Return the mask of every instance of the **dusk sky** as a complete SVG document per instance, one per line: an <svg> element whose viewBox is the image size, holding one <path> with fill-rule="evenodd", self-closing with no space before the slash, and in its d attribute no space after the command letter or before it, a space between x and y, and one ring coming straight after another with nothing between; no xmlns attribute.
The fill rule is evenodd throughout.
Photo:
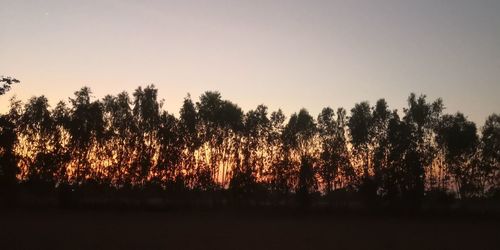
<svg viewBox="0 0 500 250"><path fill-rule="evenodd" d="M427 94L430 99L442 97L448 114L459 110L481 126L488 114L500 112L500 0L403 1L355 1L269 1L190 1L129 0L45 1L0 0L0 74L22 80L7 94L0 97L0 113L7 111L9 98L14 95L24 101L34 95L46 95L54 106L58 100L68 100L76 90L85 85L91 87L96 98L125 91L131 92L140 85L155 84L159 91L159 97L165 99L165 109L176 114L188 92L196 100L206 90L219 90L223 97L236 103L246 111L265 103L272 111L282 107L287 116L305 106L315 117L324 106L343 107L350 110L356 102L367 100L373 105L378 98L385 97L392 109L402 109L410 92Z"/></svg>

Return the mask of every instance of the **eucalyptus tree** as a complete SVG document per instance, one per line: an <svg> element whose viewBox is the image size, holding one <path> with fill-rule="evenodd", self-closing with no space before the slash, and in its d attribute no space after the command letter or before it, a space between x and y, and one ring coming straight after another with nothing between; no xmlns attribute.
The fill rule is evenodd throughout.
<svg viewBox="0 0 500 250"><path fill-rule="evenodd" d="M199 118L199 135L203 145L200 151L200 155L203 159L200 171L198 171L198 178L203 190L210 188L218 183L219 166L220 156L220 148L223 142L223 131L221 131L223 126L220 116L221 108L222 110L223 101L219 92L212 92L208 91L201 95L196 105ZM211 177L207 180L205 174L207 174Z"/></svg>
<svg viewBox="0 0 500 250"><path fill-rule="evenodd" d="M223 140L222 163L222 175L221 173L222 181L222 187L226 188L229 180L230 180L232 173L234 167L240 164L240 156L241 140L243 128L243 118L244 114L241 108L235 104L229 101L225 100L222 107L221 114L222 112L223 136L224 140Z"/></svg>
<svg viewBox="0 0 500 250"><path fill-rule="evenodd" d="M27 181L39 185L46 184L49 186L53 186L55 182L54 175L57 172L54 154L55 145L59 143L55 135L55 123L51 115L47 98L43 96L29 98L20 117L18 139L19 137L18 150L22 155L21 160L22 178Z"/></svg>
<svg viewBox="0 0 500 250"><path fill-rule="evenodd" d="M252 173L257 178L263 177L266 166L266 153L265 151L267 147L266 140L270 131L270 121L267 114L267 107L263 105L259 105L255 110L251 110L245 115L244 130L243 128L245 140L243 152L244 152L243 168Z"/></svg>
<svg viewBox="0 0 500 250"><path fill-rule="evenodd" d="M182 141L179 130L179 121L171 114L164 111L160 117L158 132L158 138L159 154L154 175L154 176L161 184L165 183L176 191L180 189L184 189L186 186L183 170L180 162L182 159L181 155L182 153Z"/></svg>
<svg viewBox="0 0 500 250"><path fill-rule="evenodd" d="M379 99L376 104L373 110L372 117L372 122L371 131L372 137L373 157L372 164L374 179L375 188L380 191L382 179L385 172L387 168L388 162L389 149L388 134L388 128L392 113L388 108L387 102L383 99Z"/></svg>
<svg viewBox="0 0 500 250"><path fill-rule="evenodd" d="M337 117L335 117L335 111L328 107L322 110L317 119L319 138L321 145L321 152L319 158L319 174L321 177L324 191L328 194L335 189L340 188L344 188L346 184L350 182L354 174L351 166L349 153L347 147L347 140L345 136L345 110L340 107L337 111Z"/></svg>
<svg viewBox="0 0 500 250"><path fill-rule="evenodd" d="M337 109L337 116L336 121L337 127L336 138L335 157L338 159L337 162L340 171L340 175L336 184L338 188L345 188L352 189L355 183L359 182L358 177L351 161L352 154L348 148L347 127L347 123L348 121L345 109L341 107Z"/></svg>
<svg viewBox="0 0 500 250"><path fill-rule="evenodd" d="M191 188L195 187L197 184L197 176L202 176L198 174L199 169L197 163L196 153L201 145L200 138L198 134L199 124L199 120L196 108L189 94L184 100L180 110L179 127L179 135L182 145L182 149L181 160L182 168L185 172L185 181L187 186Z"/></svg>
<svg viewBox="0 0 500 250"><path fill-rule="evenodd" d="M293 188L301 196L307 197L310 192L318 190L315 167L316 163L313 159L316 157L316 151L315 138L317 130L314 119L307 110L301 109L298 114L296 113L291 116L283 132L283 146L288 157L287 161L288 165L284 165L287 169L288 182L289 188Z"/></svg>
<svg viewBox="0 0 500 250"><path fill-rule="evenodd" d="M356 104L351 110L351 116L350 116L347 124L349 128L350 134L350 142L352 145L355 154L354 159L358 164L358 168L362 170L362 174L365 181L370 177L370 161L372 134L372 126L373 120L370 106L368 102L362 102Z"/></svg>
<svg viewBox="0 0 500 250"><path fill-rule="evenodd" d="M461 112L454 115L443 115L437 127L437 141L440 147L442 147L445 153L445 159L448 170L453 176L457 187L457 192L461 198L465 198L476 195L481 194L483 189L480 180L482 175L476 156L478 143L479 141L475 124L467 119Z"/></svg>
<svg viewBox="0 0 500 250"><path fill-rule="evenodd" d="M130 164L134 151L134 134L137 128L132 111L131 104L132 102L127 92L122 92L115 96L108 95L104 97L103 101L106 141L106 157L110 162L107 173L110 182L119 187L121 187L132 182L130 175Z"/></svg>
<svg viewBox="0 0 500 250"><path fill-rule="evenodd" d="M338 175L339 170L339 166L337 163L338 158L336 157L335 152L337 146L336 144L337 126L334 115L334 110L328 107L322 110L317 119L319 135L321 142L320 167L319 173L322 179L325 191L328 195L334 188L334 182Z"/></svg>
<svg viewBox="0 0 500 250"><path fill-rule="evenodd" d="M104 125L102 104L98 101L91 101L91 90L87 86L74 93L74 98L70 99L71 105L68 128L70 139L69 145L72 157L72 161L71 165L72 171L70 175L72 182L78 185L82 184L88 180L96 178L92 168L101 163L95 159L95 148L99 146L103 140Z"/></svg>
<svg viewBox="0 0 500 250"><path fill-rule="evenodd" d="M409 175L407 173L407 163L413 160L407 154L407 150L411 143L411 132L409 126L401 120L396 110L392 112L391 117L388 122L387 133L387 142L388 150L386 166L384 173L381 180L382 194L384 197L390 200L395 200L400 199L408 188L407 183Z"/></svg>
<svg viewBox="0 0 500 250"><path fill-rule="evenodd" d="M269 167L266 171L264 177L265 177L265 181L269 187L272 193L280 194L287 193L288 189L287 179L288 181L287 170L286 172L289 159L289 152L285 149L283 139L283 132L285 128L285 120L286 118L281 109L272 112L270 116L270 130L266 139L267 146L266 153L269 163Z"/></svg>
<svg viewBox="0 0 500 250"><path fill-rule="evenodd" d="M492 114L487 118L485 123L481 131L481 151L482 167L484 168L484 172L488 175L487 180L488 187L498 191L500 188L500 115L496 114Z"/></svg>
<svg viewBox="0 0 500 250"><path fill-rule="evenodd" d="M52 117L54 124L52 134L53 132L53 139L54 143L52 152L53 162L56 170L55 174L55 178L57 181L56 185L67 184L68 182L68 164L71 160L70 141L69 142L70 137L68 129L70 122L70 110L67 106L65 102L60 101L52 111Z"/></svg>
<svg viewBox="0 0 500 250"><path fill-rule="evenodd" d="M401 120L396 110L390 115L387 124L387 140L382 146L387 147L386 154L381 154L385 160L385 169L381 178L383 195L390 199L398 199L402 198L413 206L418 206L425 190L425 173L430 167L436 156L437 151L434 132L443 109L443 105L440 98L431 103L428 103L424 94L417 98L413 92L408 99L408 108L404 108L404 115Z"/></svg>
<svg viewBox="0 0 500 250"><path fill-rule="evenodd" d="M16 109L20 108L19 102L13 101L11 99L11 108L8 114L0 115L0 194L5 197L13 197L14 193L14 189L18 181L16 176L19 172L19 169L17 165L18 158L15 151L15 146L17 142L17 136L15 122L17 115Z"/></svg>
<svg viewBox="0 0 500 250"><path fill-rule="evenodd" d="M18 165L19 158L16 149L16 145L18 142L17 134L19 121L22 113L22 102L14 98L10 98L10 107L8 113L0 116L0 185L2 189L0 192L8 197L13 197L13 192L18 182L17 176L20 172Z"/></svg>
<svg viewBox="0 0 500 250"><path fill-rule="evenodd" d="M431 103L427 102L425 94L418 97L412 92L408 98L408 107L404 109L404 116L402 120L410 130L410 143L407 148L406 153L407 164L405 165L408 177L406 194L417 202L424 194L426 177L425 173L430 167L437 154L434 131L444 106L440 98Z"/></svg>
<svg viewBox="0 0 500 250"><path fill-rule="evenodd" d="M14 151L14 147L17 141L17 135L16 137L15 127L13 123L9 122L8 118L3 115L0 118L0 188L1 192L5 191L7 193L17 182L17 175L19 171L17 164L17 159L16 155Z"/></svg>
<svg viewBox="0 0 500 250"><path fill-rule="evenodd" d="M230 167L236 161L235 157L238 151L240 134L243 124L243 111L235 104L226 100L222 100L220 93L208 91L201 95L200 100L196 105L200 121L199 132L204 145L201 153L202 153L205 159L205 163L208 164L208 171L213 182L220 184L220 187L225 187L231 171Z"/></svg>
<svg viewBox="0 0 500 250"><path fill-rule="evenodd" d="M134 99L133 102L133 121L137 127L133 134L135 147L133 157L130 173L132 177L132 182L137 185L144 186L158 157L158 147L157 143L160 118L160 107L161 105L157 98L158 91L153 84L143 89L141 87L137 88L133 94Z"/></svg>
<svg viewBox="0 0 500 250"><path fill-rule="evenodd" d="M243 197L253 194L257 191L260 182L262 182L268 164L267 159L267 138L270 131L270 121L267 114L267 107L263 105L259 105L255 110L248 111L244 117L244 122L242 132L241 145L240 150L242 155L241 160L236 162L230 184L230 188Z"/></svg>

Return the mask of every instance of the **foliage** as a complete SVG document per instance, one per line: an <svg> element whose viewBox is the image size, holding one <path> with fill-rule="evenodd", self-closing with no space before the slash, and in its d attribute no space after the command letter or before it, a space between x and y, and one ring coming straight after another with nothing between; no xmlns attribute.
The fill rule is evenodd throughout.
<svg viewBox="0 0 500 250"><path fill-rule="evenodd" d="M443 106L441 98L429 103L425 95L410 94L408 104L401 114L396 110L390 110L386 101L380 98L373 107L367 102L356 103L348 117L345 109L324 108L315 120L305 108L287 118L280 109L271 113L265 105L258 105L255 109L245 112L233 102L223 99L219 92L205 91L195 103L189 95L185 98L178 117L163 110L163 101L158 99L158 90L153 84L144 88L138 87L131 96L125 92L96 100L87 86L75 92L69 103L59 102L53 109L45 96L32 97L25 104L13 99L8 113L0 117L0 179L3 187L12 187L20 183L49 190L56 188L67 190L89 187L107 187L119 190L167 190L170 195L188 191L215 194L228 189L236 201L256 201L270 196L276 204L295 194L301 205L309 205L312 197L319 192L333 198L336 194L361 193L360 198L411 201L411 205L418 206L426 194L439 189L446 193L454 192L462 199L488 195L499 188L500 164L500 116L494 113L487 120L479 135L475 125L460 113L452 115L442 114Z"/></svg>

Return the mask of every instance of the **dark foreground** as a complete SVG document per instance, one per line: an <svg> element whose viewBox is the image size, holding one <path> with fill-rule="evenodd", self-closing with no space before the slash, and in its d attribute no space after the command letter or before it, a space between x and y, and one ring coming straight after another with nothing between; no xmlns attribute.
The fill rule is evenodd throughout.
<svg viewBox="0 0 500 250"><path fill-rule="evenodd" d="M198 212L183 213L175 212L149 212L57 211L1 211L0 220L0 249L420 249L500 249L500 221L482 218L462 217L417 217L359 216L305 215L276 213Z"/></svg>

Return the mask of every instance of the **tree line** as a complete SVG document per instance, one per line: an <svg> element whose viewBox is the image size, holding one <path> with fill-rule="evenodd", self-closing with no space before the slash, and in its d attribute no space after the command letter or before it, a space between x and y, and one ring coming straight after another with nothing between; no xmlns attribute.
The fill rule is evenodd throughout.
<svg viewBox="0 0 500 250"><path fill-rule="evenodd" d="M391 109L383 98L372 105L368 102L357 103L349 110L326 107L315 118L304 108L288 117L280 110L270 112L264 104L245 112L233 102L223 99L219 92L206 91L196 101L187 95L177 117L163 109L163 101L158 99L158 89L151 85L137 88L131 96L125 92L95 100L89 87L80 88L66 103L62 101L52 108L45 96L35 96L24 102L12 98L9 111L0 117L0 189L7 193L22 185L41 190L56 190L66 186L76 189L94 186L115 190L143 190L154 188L175 194L190 192L228 192L237 199L248 200L263 197L274 202L293 195L302 204L308 204L313 196L328 197L341 193L358 194L368 199L417 202L434 193L447 194L462 199L497 197L500 189L500 115L490 114L480 131L463 113L443 114L444 106L441 99L429 101L425 95L410 94L403 112Z"/></svg>

